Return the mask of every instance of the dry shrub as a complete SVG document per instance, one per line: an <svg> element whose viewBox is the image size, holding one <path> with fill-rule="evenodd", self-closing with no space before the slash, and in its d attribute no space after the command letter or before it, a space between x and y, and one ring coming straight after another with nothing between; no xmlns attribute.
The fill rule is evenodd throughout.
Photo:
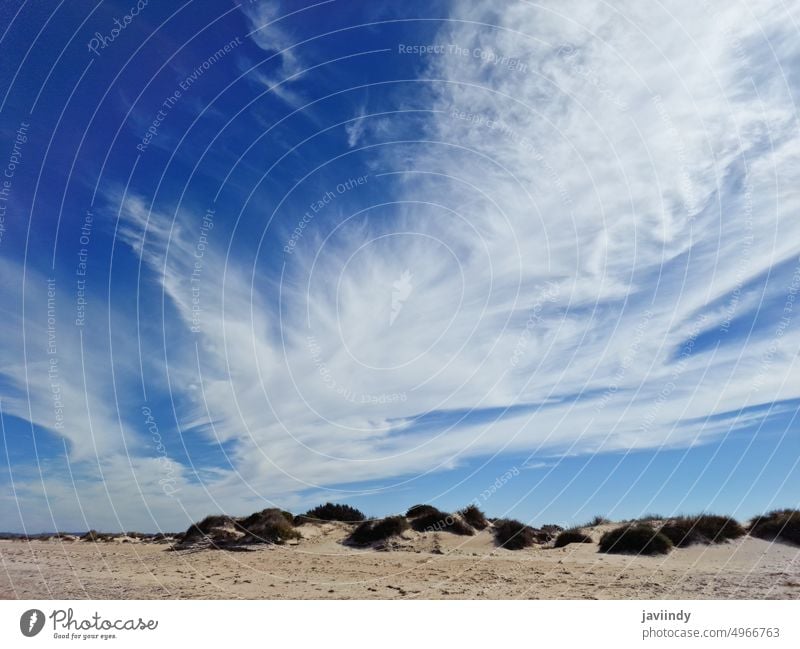
<svg viewBox="0 0 800 649"><path fill-rule="evenodd" d="M600 539L599 550L605 553L653 555L667 553L672 549L673 545L669 538L659 532L651 526L639 523L635 523L621 526L604 534Z"/></svg>
<svg viewBox="0 0 800 649"><path fill-rule="evenodd" d="M514 519L503 519L495 521L493 530L497 544L501 547L511 550L520 550L531 546L537 541L536 530Z"/></svg>
<svg viewBox="0 0 800 649"><path fill-rule="evenodd" d="M293 539L300 539L301 535L294 529L281 510L274 508L269 508L253 514L236 522L236 527L245 533L245 540L249 542L260 542L280 544Z"/></svg>
<svg viewBox="0 0 800 649"><path fill-rule="evenodd" d="M406 518L416 518L416 517L428 514L436 514L440 511L435 507L431 505L423 504L418 504L409 508L406 513Z"/></svg>
<svg viewBox="0 0 800 649"><path fill-rule="evenodd" d="M559 548L574 543L593 543L592 538L584 533L578 528L573 528L561 532L556 539L554 547Z"/></svg>
<svg viewBox="0 0 800 649"><path fill-rule="evenodd" d="M478 530L483 530L490 524L484 513L475 505L470 505L458 512L465 521L474 528Z"/></svg>
<svg viewBox="0 0 800 649"><path fill-rule="evenodd" d="M187 531L177 539L177 549L196 545L225 548L245 543L267 543L282 544L288 540L301 538L300 534L295 530L282 511L276 508L269 508L242 518L237 518L225 515L216 515L208 516L198 523L191 525Z"/></svg>
<svg viewBox="0 0 800 649"><path fill-rule="evenodd" d="M800 545L800 510L784 509L782 510L775 510L756 518L751 522L749 530L750 535L759 538L772 541L782 541Z"/></svg>
<svg viewBox="0 0 800 649"><path fill-rule="evenodd" d="M384 541L391 537L400 535L408 529L409 525L405 517L401 516L393 516L382 519L370 520L362 522L350 535L346 541L355 545L368 545L380 541Z"/></svg>
<svg viewBox="0 0 800 649"><path fill-rule="evenodd" d="M102 533L92 529L90 530L80 537L80 540L85 541L89 541L98 542L100 541L107 542L111 541L114 537L114 535L107 533Z"/></svg>
<svg viewBox="0 0 800 649"><path fill-rule="evenodd" d="M412 528L419 532L447 532L459 535L474 535L474 529L455 515L437 510L434 507L433 510L413 518L411 522Z"/></svg>
<svg viewBox="0 0 800 649"><path fill-rule="evenodd" d="M313 521L330 521L353 522L360 522L365 520L366 516L359 510L349 505L333 503L329 502L311 509L299 518L304 522Z"/></svg>
<svg viewBox="0 0 800 649"><path fill-rule="evenodd" d="M560 533L564 531L564 529L562 526L554 524L546 524L541 527L541 531L552 536L556 536Z"/></svg>
<svg viewBox="0 0 800 649"><path fill-rule="evenodd" d="M741 537L746 533L743 527L736 521L730 517L711 515L685 516L672 519L663 524L659 530L664 535L671 540L676 547L687 547L693 544L699 544L722 543L729 540Z"/></svg>
<svg viewBox="0 0 800 649"><path fill-rule="evenodd" d="M236 520L233 517L225 515L209 515L200 522L192 524L180 538L180 542L184 544L200 541L206 538L213 531L221 528L233 526Z"/></svg>

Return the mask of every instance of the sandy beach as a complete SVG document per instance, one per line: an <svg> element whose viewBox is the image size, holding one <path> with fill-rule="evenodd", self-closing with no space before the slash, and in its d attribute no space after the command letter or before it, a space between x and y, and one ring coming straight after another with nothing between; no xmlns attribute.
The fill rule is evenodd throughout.
<svg viewBox="0 0 800 649"><path fill-rule="evenodd" d="M170 545L119 538L108 542L63 541L0 541L0 598L30 599L451 599L800 599L800 547L747 537L716 545L696 545L656 557L600 554L596 544L573 544L563 548L540 546L514 551L497 548L488 530L466 538L446 533L405 532L388 550L358 549L341 544L350 529L346 524L327 523L301 526L302 539L283 545L259 545L237 551L211 549L170 551ZM595 540L613 524L586 530Z"/></svg>

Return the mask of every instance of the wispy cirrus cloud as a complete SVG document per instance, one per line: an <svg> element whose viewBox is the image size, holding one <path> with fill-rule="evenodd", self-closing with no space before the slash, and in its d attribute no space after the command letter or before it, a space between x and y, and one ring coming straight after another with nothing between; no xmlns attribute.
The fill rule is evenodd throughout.
<svg viewBox="0 0 800 649"><path fill-rule="evenodd" d="M279 54L284 75L291 76L301 72L304 67L293 48L295 41L285 26L285 17L292 12L276 0L259 0L258 1L241 5L242 11L247 18L251 29L249 36L259 47L267 52Z"/></svg>
<svg viewBox="0 0 800 649"><path fill-rule="evenodd" d="M506 452L546 456L697 445L766 419L799 399L794 297L800 287L800 192L800 145L796 117L798 42L792 28L797 12L775 1L716 7L678 3L644 8L633 2L613 7L582 2L497 5L479 0L453 4L434 41L445 45L403 96L403 108L419 112L372 117L364 110L346 130L341 147L368 160L379 209L356 191L328 188L336 202L334 222L311 219L292 253L270 267L255 257L278 254L301 213L276 226L266 208L258 229L233 243L223 226L236 212L226 207L214 217L198 280L193 279L204 208L153 201L145 190L109 190L104 197L109 222L120 216L119 237L144 264L143 291L164 291L163 337L138 341L158 380L153 392L172 409L176 421L164 424L188 450L174 469L181 492L169 501L153 495L161 465L137 450L128 473L152 476L143 495L159 519L212 506L239 512L265 500L287 503L368 480L378 490L431 471L450 469L471 459ZM274 2L246 6L260 48L280 54L286 76L301 69ZM100 397L106 462L120 467L105 372L99 371L92 391ZM90 449L90 440L78 430L66 435L77 448ZM128 474L108 488L120 498L129 488ZM218 451L212 463L193 451L197 445ZM33 409L48 413L47 392L39 392ZM92 347L99 368L107 351ZM24 399L10 405L24 419ZM526 468L548 468L533 459ZM256 251L264 227L266 244Z"/></svg>
<svg viewBox="0 0 800 649"><path fill-rule="evenodd" d="M798 398L794 356L777 334L778 311L763 312L770 324L745 337L722 327L768 298L789 295L799 232L790 215L797 207L798 148L792 88L766 77L779 76L786 59L764 67L763 27L790 57L779 14L762 11L751 21L693 6L656 20L637 8L533 8L520 2L497 14L488 3L459 3L437 39L460 44L470 54L435 57L419 103L435 109L421 143L386 149L381 165L398 173L395 198L409 204L383 224L352 218L325 240L309 231L288 263L281 285L264 292L234 260L208 257L203 299L216 306L206 312L199 357L174 358L169 370L190 390L185 422L230 445L231 472L222 481L242 481L271 493L400 476L499 451L553 449L571 453L691 445L717 437L736 425L739 407ZM190 289L182 259L192 253L184 214L168 239L163 214L151 215L153 247L171 254L157 263L166 291L188 320ZM394 287L404 272L414 276L414 289L392 321ZM123 211L131 222L141 221L139 198L129 198ZM416 425L424 413L441 413L438 425ZM713 331L716 343L701 348L700 339ZM503 57L527 62L525 71L507 63ZM457 20L490 21L495 29ZM754 88L741 83L744 74L753 76ZM685 46L703 41L702 53ZM730 412L712 424L704 418ZM772 281L758 282L772 268Z"/></svg>

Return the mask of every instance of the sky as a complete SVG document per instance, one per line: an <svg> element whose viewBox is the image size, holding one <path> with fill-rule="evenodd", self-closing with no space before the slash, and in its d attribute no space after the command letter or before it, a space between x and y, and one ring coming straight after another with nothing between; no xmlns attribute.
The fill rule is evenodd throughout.
<svg viewBox="0 0 800 649"><path fill-rule="evenodd" d="M719 2L445 1L118 1L43 3L9 0L0 6L0 424L0 529L7 531L84 530L179 530L210 513L246 514L272 505L298 512L324 501L348 502L377 517L426 501L449 511L474 502L492 516L511 516L534 524L583 522L597 513L612 518L711 511L746 518L771 508L800 506L800 127L800 6L778 0Z"/></svg>

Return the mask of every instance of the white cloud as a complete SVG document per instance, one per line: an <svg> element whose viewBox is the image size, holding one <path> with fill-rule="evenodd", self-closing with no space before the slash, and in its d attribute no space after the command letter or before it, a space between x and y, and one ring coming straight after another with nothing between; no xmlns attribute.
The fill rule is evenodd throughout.
<svg viewBox="0 0 800 649"><path fill-rule="evenodd" d="M248 20L251 28L250 37L260 48L268 52L277 53L280 57L285 76L290 76L302 71L303 67L298 58L293 48L295 41L285 28L285 17L292 12L282 9L280 2L272 0L257 0L256 2L242 3L241 8Z"/></svg>
<svg viewBox="0 0 800 649"><path fill-rule="evenodd" d="M345 130L347 137L348 146L352 148L359 144L365 132L366 122L364 118L365 114L365 110L363 106L359 112L357 118L345 125Z"/></svg>
<svg viewBox="0 0 800 649"><path fill-rule="evenodd" d="M172 385L189 385L187 423L205 426L205 433L232 444L235 470L218 484L243 482L269 493L403 475L457 464L467 457L504 450L559 449L567 453L690 445L725 433L732 422L702 425L703 416L799 395L794 356L776 351L763 372L772 337L769 328L749 340L681 357L681 350L726 317L724 310L703 307L798 252L797 222L786 217L797 208L798 146L790 94L769 82L769 101L742 86L749 65L734 44L742 42L746 56L760 58L768 44L757 40L760 28L781 32L781 14L762 11L755 20L729 8L716 17L697 7L676 7L680 15L654 17L633 5L618 11L585 5L537 10L520 2L500 14L499 30L453 22L437 39L520 59L528 68L522 72L467 56L445 55L433 60L428 76L440 79L432 98L437 112L423 138L447 144L397 147L383 158L383 167L414 171L397 188L397 198L416 201L388 225L354 220L338 229L320 249L312 227L288 262L277 316L263 291L252 290L248 270L210 255L203 299L225 307L205 312L198 376L196 358L171 358ZM487 423L469 419L420 429L411 424L420 413L540 404ZM163 282L186 318L188 287L180 285L180 258L191 246L183 237L187 215L179 215ZM496 15L489 3L457 3L453 17L474 20ZM408 271L415 286L392 321L393 286ZM744 293L737 314L762 298ZM758 74L780 74L777 63ZM157 218L153 234L167 232ZM735 176L746 167L745 185ZM592 398L563 398L583 392ZM255 278L263 286L275 278ZM775 283L771 294L787 290Z"/></svg>
<svg viewBox="0 0 800 649"><path fill-rule="evenodd" d="M183 478L187 507L194 511L213 499L235 511L260 498L289 501L305 490L375 479L387 484L400 477L456 466L467 458L506 450L568 454L693 445L722 435L746 421L731 415L704 424L709 415L800 396L796 349L780 328L781 313L800 254L800 154L795 107L796 81L788 69L800 48L785 6L774 1L705 8L702 3L612 7L583 2L505 3L502 13L489 1L452 3L452 21L435 38L467 52L433 57L421 83L405 108L434 108L418 135L423 142L381 148L378 168L401 172L389 199L397 202L391 219L352 218L324 239L313 223L288 261L282 282L252 271L245 258L227 257L223 230L215 230L203 259L201 333L187 337L193 319L191 275L202 211L151 209L145 197L133 193L108 197L121 211L121 236L146 263L180 316L182 327L169 326L165 355L171 395L184 436L224 444L232 465L207 475L202 486ZM766 323L743 340L739 333L721 334L723 345L699 348L703 333L767 303ZM283 51L289 42L286 34L272 25L253 36L266 51ZM246 8L254 25L268 23L277 16L273 2ZM747 284L783 263L764 295ZM367 117L347 132L350 148L361 142ZM398 310L396 284L404 275L414 279ZM463 415L488 408L515 408L501 417ZM359 210L359 193L339 199ZM495 57L488 61L474 55L476 48ZM462 21L496 22L496 29ZM421 422L415 418L432 412L440 416ZM402 124L374 131L401 131Z"/></svg>

